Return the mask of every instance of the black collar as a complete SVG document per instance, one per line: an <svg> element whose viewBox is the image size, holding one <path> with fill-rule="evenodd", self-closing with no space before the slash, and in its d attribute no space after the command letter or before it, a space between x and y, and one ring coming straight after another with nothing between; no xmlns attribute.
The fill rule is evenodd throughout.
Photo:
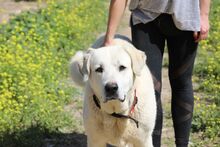
<svg viewBox="0 0 220 147"><path fill-rule="evenodd" d="M117 118L130 119L135 122L135 123L137 127L138 129L139 127L139 122L135 119L130 116L130 113L129 115L125 115L118 113L114 113L110 114L110 115ZM96 95L93 95L93 99L96 106L100 109L101 109L100 101L99 100ZM135 93L135 100L134 98L135 102L135 106L137 102L136 91ZM131 110L135 109L134 108L134 107L133 105L130 111L131 113Z"/></svg>
<svg viewBox="0 0 220 147"><path fill-rule="evenodd" d="M129 115L125 115L118 113L113 113L110 115L117 118L130 119L133 121L135 122L133 123L135 123L137 128L139 128L139 122L135 119L133 118Z"/></svg>
<svg viewBox="0 0 220 147"><path fill-rule="evenodd" d="M100 102L96 95L93 95L93 99L96 105L100 110L101 108Z"/></svg>

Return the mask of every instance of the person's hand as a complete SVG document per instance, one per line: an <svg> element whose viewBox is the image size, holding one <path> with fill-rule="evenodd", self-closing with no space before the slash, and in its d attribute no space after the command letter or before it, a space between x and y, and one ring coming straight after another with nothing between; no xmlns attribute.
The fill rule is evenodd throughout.
<svg viewBox="0 0 220 147"><path fill-rule="evenodd" d="M111 37L105 36L105 40L104 41L103 46L110 46L115 45L113 37Z"/></svg>
<svg viewBox="0 0 220 147"><path fill-rule="evenodd" d="M210 28L209 24L209 20L208 15L201 15L200 18L201 23L200 32L194 32L194 36L195 42L200 42L198 41L204 40L208 37L209 31L209 26Z"/></svg>

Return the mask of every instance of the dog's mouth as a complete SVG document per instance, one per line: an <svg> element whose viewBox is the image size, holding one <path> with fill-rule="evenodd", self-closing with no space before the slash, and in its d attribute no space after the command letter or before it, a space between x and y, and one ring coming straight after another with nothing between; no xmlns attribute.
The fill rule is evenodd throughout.
<svg viewBox="0 0 220 147"><path fill-rule="evenodd" d="M126 114L127 110L128 112L128 107L125 102L126 100L126 96L125 94L122 98L118 97L108 97L108 99L104 97L103 96L103 101L100 103L99 99L94 95L93 98L94 102L98 108L103 110L104 111L108 114L110 114L110 115L114 113L115 114Z"/></svg>
<svg viewBox="0 0 220 147"><path fill-rule="evenodd" d="M115 97L117 96L106 97L104 101L102 102L105 103L106 103L110 101L117 101L124 102L126 98L126 94L123 98L117 97L119 96Z"/></svg>

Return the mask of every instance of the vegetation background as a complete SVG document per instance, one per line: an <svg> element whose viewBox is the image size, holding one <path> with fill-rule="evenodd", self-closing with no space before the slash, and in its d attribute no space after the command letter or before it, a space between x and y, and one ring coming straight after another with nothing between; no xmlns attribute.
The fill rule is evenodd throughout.
<svg viewBox="0 0 220 147"><path fill-rule="evenodd" d="M97 0L50 0L44 1L38 0L38 4L45 2L47 6L36 11L27 11L12 17L9 22L4 22L0 26L0 129L0 146L6 147L15 146L27 147L34 146L38 147L43 146L59 146L66 147L77 146L75 147L85 146L86 138L83 131L81 116L82 105L81 90L75 89L70 81L69 77L68 64L71 57L77 50L86 49L105 28L107 20L107 12L108 2ZM192 128L192 132L190 145L194 147L200 146L209 147L219 146L220 138L220 106L220 22L220 4L219 0L213 0L210 17L211 28L208 40L201 42L195 67L194 81L195 93L195 110ZM172 127L171 116L169 110L169 106L165 105L165 123L166 127ZM164 142L164 146L174 146L173 140L167 139ZM166 60L164 66L166 68Z"/></svg>

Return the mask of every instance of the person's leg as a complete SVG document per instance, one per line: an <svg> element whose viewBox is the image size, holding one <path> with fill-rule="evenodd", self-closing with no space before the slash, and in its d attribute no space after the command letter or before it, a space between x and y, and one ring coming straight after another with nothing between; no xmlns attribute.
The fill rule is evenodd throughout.
<svg viewBox="0 0 220 147"><path fill-rule="evenodd" d="M165 41L165 39L153 22L149 22L151 23L134 25L133 26L131 22L132 39L132 43L136 48L145 52L147 56L147 64L152 74L154 82L155 90L157 105L157 115L155 128L152 137L153 135L153 143L154 147L160 147L161 142L162 124L162 110L160 94L161 94L161 77L162 61L164 49Z"/></svg>
<svg viewBox="0 0 220 147"><path fill-rule="evenodd" d="M168 49L169 55L169 76L172 92L172 115L174 128L175 132L176 146L179 147L187 147L189 139L190 130L191 126L193 110L194 100L193 96L192 79L191 81L192 76L193 66L196 55L197 46L198 44L194 42L193 36L193 32L186 31L182 31L182 32L175 36L168 37L167 40Z"/></svg>

